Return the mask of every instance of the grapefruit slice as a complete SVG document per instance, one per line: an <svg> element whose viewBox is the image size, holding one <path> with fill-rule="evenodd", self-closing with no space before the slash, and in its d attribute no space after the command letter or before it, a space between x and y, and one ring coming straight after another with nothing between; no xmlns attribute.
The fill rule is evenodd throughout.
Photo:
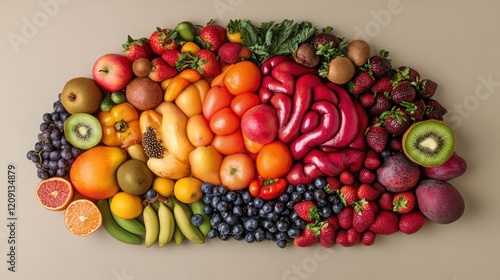
<svg viewBox="0 0 500 280"><path fill-rule="evenodd" d="M81 199L73 201L69 204L65 211L64 218L65 224L69 231L75 235L83 237L91 234L101 227L102 223L102 216L96 204L88 199Z"/></svg>
<svg viewBox="0 0 500 280"><path fill-rule="evenodd" d="M59 177L52 177L41 181L38 185L36 189L35 194L40 204L45 208L49 210L56 211L60 211L66 209L69 204L72 200L74 195L74 190L72 184L67 180L63 178Z"/></svg>

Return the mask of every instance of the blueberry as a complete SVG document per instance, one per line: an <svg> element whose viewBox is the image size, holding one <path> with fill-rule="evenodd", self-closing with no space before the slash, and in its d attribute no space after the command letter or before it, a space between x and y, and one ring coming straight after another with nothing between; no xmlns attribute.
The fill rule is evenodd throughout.
<svg viewBox="0 0 500 280"><path fill-rule="evenodd" d="M285 232L280 231L275 234L276 240L279 240L286 241L287 237L287 233Z"/></svg>
<svg viewBox="0 0 500 280"><path fill-rule="evenodd" d="M319 189L323 189L326 185L326 182L324 178L319 177L315 179L314 182L315 187Z"/></svg>
<svg viewBox="0 0 500 280"><path fill-rule="evenodd" d="M328 205L328 202L325 200L318 200L317 202L316 200L316 205L319 207L323 207Z"/></svg>
<svg viewBox="0 0 500 280"><path fill-rule="evenodd" d="M191 223L195 226L200 226L202 225L204 220L202 215L200 214L196 214L192 215L191 219Z"/></svg>
<svg viewBox="0 0 500 280"><path fill-rule="evenodd" d="M228 223L224 222L221 222L217 227L218 231L223 234L226 235L230 233L231 227Z"/></svg>
<svg viewBox="0 0 500 280"><path fill-rule="evenodd" d="M211 204L212 198L213 198L212 194L204 194L202 197L202 199L203 203L207 204Z"/></svg>
<svg viewBox="0 0 500 280"><path fill-rule="evenodd" d="M255 238L256 243L257 242L260 242L264 240L265 240L266 235L264 230L262 228L258 228L255 232L254 234Z"/></svg>
<svg viewBox="0 0 500 280"><path fill-rule="evenodd" d="M236 236L238 235L242 235L243 234L245 230L243 226L241 224L238 224L234 225L231 229L231 233Z"/></svg>
<svg viewBox="0 0 500 280"><path fill-rule="evenodd" d="M295 238L299 236L300 234L300 230L298 228L294 227L290 227L287 231L287 235L291 238Z"/></svg>
<svg viewBox="0 0 500 280"><path fill-rule="evenodd" d="M326 196L326 194L324 190L322 189L316 189L313 193L314 197L316 201L320 201L325 200Z"/></svg>
<svg viewBox="0 0 500 280"><path fill-rule="evenodd" d="M286 232L289 228L289 223L283 220L280 220L276 222L276 227L279 232Z"/></svg>
<svg viewBox="0 0 500 280"><path fill-rule="evenodd" d="M263 210L267 213L268 213L272 212L274 208L271 202L266 202L268 203L265 203L262 207Z"/></svg>
<svg viewBox="0 0 500 280"><path fill-rule="evenodd" d="M211 184L207 182L203 182L201 186L201 188L202 192L208 194L206 193L210 193L212 192L212 188L213 188L212 184Z"/></svg>
<svg viewBox="0 0 500 280"><path fill-rule="evenodd" d="M249 218L244 222L244 226L247 231L255 231L260 225L259 219L255 218Z"/></svg>
<svg viewBox="0 0 500 280"><path fill-rule="evenodd" d="M242 234L238 234L240 235L232 235L234 240L240 241L244 239L244 235Z"/></svg>
<svg viewBox="0 0 500 280"><path fill-rule="evenodd" d="M297 228L301 229L305 228L306 224L306 222L305 221L301 219L296 219L298 220L294 220L294 223Z"/></svg>
<svg viewBox="0 0 500 280"><path fill-rule="evenodd" d="M234 200L238 197L237 196L236 192L232 191L228 191L225 195L225 197L226 201L231 202L236 201Z"/></svg>
<svg viewBox="0 0 500 280"><path fill-rule="evenodd" d="M214 210L213 207L209 206L211 205L205 204L204 204L202 208L203 213L207 215L209 215L213 214Z"/></svg>
<svg viewBox="0 0 500 280"><path fill-rule="evenodd" d="M214 209L217 209L217 207L221 199L221 198L217 196L214 196L213 198L212 196L211 205Z"/></svg>
<svg viewBox="0 0 500 280"><path fill-rule="evenodd" d="M296 203L294 201L291 200L289 201L284 205L289 209L293 209L293 208Z"/></svg>
<svg viewBox="0 0 500 280"><path fill-rule="evenodd" d="M302 194L298 192L295 192L291 194L291 201L297 203L301 201L302 201Z"/></svg>
<svg viewBox="0 0 500 280"><path fill-rule="evenodd" d="M332 216L333 212L332 208L330 207L325 207L321 208L321 213L323 218L327 218L331 216Z"/></svg>
<svg viewBox="0 0 500 280"><path fill-rule="evenodd" d="M310 200L310 201L314 200L314 196L312 191L306 191L303 196L304 200Z"/></svg>
<svg viewBox="0 0 500 280"><path fill-rule="evenodd" d="M301 184L300 184L296 186L296 190L297 192L302 194L306 192L307 189L305 185Z"/></svg>
<svg viewBox="0 0 500 280"><path fill-rule="evenodd" d="M235 206L234 206L232 210L234 216L239 217L243 216L243 208L241 206L237 205Z"/></svg>
<svg viewBox="0 0 500 280"><path fill-rule="evenodd" d="M284 203L288 202L290 199L290 194L288 193L284 193L278 197L278 201Z"/></svg>
<svg viewBox="0 0 500 280"><path fill-rule="evenodd" d="M286 191L284 192L289 194L293 192L295 188L293 185L289 184L287 184L287 186L285 190Z"/></svg>
<svg viewBox="0 0 500 280"><path fill-rule="evenodd" d="M392 154L391 150L390 149L386 149L384 150L381 152L380 153L380 157L381 155L382 159L385 159L391 156Z"/></svg>
<svg viewBox="0 0 500 280"><path fill-rule="evenodd" d="M252 195L247 191L244 191L241 195L242 198L244 203L250 203L253 199Z"/></svg>
<svg viewBox="0 0 500 280"><path fill-rule="evenodd" d="M219 231L219 236L218 236L220 240L225 241L230 240L228 239L232 236L228 234L224 234L220 232Z"/></svg>
<svg viewBox="0 0 500 280"><path fill-rule="evenodd" d="M234 205L239 206L245 204L243 200L241 195L238 193L237 192L236 198L233 202Z"/></svg>
<svg viewBox="0 0 500 280"><path fill-rule="evenodd" d="M146 197L148 200L152 200L153 199L157 196L157 192L153 189L149 189L146 193Z"/></svg>
<svg viewBox="0 0 500 280"><path fill-rule="evenodd" d="M219 227L218 226L222 221L222 219L220 215L218 214L214 214L211 216L210 223L212 227L213 228Z"/></svg>
<svg viewBox="0 0 500 280"><path fill-rule="evenodd" d="M334 204L338 203L340 200L340 199L337 194L330 194L328 195L327 195L326 199L329 203Z"/></svg>
<svg viewBox="0 0 500 280"><path fill-rule="evenodd" d="M247 232L244 239L245 239L246 242L251 243L255 242L255 234L252 232Z"/></svg>
<svg viewBox="0 0 500 280"><path fill-rule="evenodd" d="M333 213L338 215L339 214L343 211L344 207L342 203L337 203L339 204L333 204L332 209Z"/></svg>
<svg viewBox="0 0 500 280"><path fill-rule="evenodd" d="M312 190L313 192L316 188L314 184L315 183L310 183L308 184L307 185L307 190L312 192Z"/></svg>
<svg viewBox="0 0 500 280"><path fill-rule="evenodd" d="M226 187L222 185L220 186L219 186L216 188L217 190L220 195L225 195L228 190L227 187Z"/></svg>
<svg viewBox="0 0 500 280"><path fill-rule="evenodd" d="M285 209L286 208L283 202L277 202L274 206L274 207L273 211L278 214L281 214Z"/></svg>
<svg viewBox="0 0 500 280"><path fill-rule="evenodd" d="M227 211L229 207L228 202L224 201L220 201L217 205L217 209L219 212L223 212Z"/></svg>
<svg viewBox="0 0 500 280"><path fill-rule="evenodd" d="M254 203L255 207L259 209L263 207L264 203L264 200L262 198L258 197L257 196L254 200Z"/></svg>
<svg viewBox="0 0 500 280"><path fill-rule="evenodd" d="M280 215L276 213L272 212L268 213L267 212L266 217L267 219L273 221L278 221L280 217Z"/></svg>
<svg viewBox="0 0 500 280"><path fill-rule="evenodd" d="M250 206L247 207L247 216L250 217L256 216L258 213L257 207L256 209L255 207L250 205Z"/></svg>
<svg viewBox="0 0 500 280"><path fill-rule="evenodd" d="M217 237L218 237L219 234L217 230L213 228L207 233L207 237L211 239L213 239Z"/></svg>
<svg viewBox="0 0 500 280"><path fill-rule="evenodd" d="M282 249L286 247L287 245L287 241L285 240L277 240L276 243L277 246Z"/></svg>
<svg viewBox="0 0 500 280"><path fill-rule="evenodd" d="M230 225L234 225L238 223L238 218L234 215L230 213L224 218L225 222L226 222Z"/></svg>

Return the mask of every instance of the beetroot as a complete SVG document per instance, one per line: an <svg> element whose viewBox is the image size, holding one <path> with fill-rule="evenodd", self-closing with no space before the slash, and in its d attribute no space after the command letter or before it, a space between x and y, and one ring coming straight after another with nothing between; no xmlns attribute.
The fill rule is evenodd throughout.
<svg viewBox="0 0 500 280"><path fill-rule="evenodd" d="M412 162L402 153L396 153L385 160L381 167L377 168L377 178L380 183L389 191L394 192L401 192L409 190L415 186L418 182L420 178L420 170L417 164Z"/></svg>
<svg viewBox="0 0 500 280"><path fill-rule="evenodd" d="M422 167L422 172L427 178L445 181L447 181L460 176L465 173L467 169L467 165L466 161L455 152L454 152L450 158L444 163L440 165L432 167Z"/></svg>
<svg viewBox="0 0 500 280"><path fill-rule="evenodd" d="M439 224L449 224L459 219L465 211L465 204L463 198L459 192L454 186L447 182L433 179L425 179L419 183L419 184L416 188L416 194L419 210L430 220Z"/></svg>

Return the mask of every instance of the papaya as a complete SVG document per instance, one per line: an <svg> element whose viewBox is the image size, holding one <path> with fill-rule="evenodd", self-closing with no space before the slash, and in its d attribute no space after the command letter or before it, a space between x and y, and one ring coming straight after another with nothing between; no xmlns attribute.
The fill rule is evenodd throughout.
<svg viewBox="0 0 500 280"><path fill-rule="evenodd" d="M147 164L150 170L157 176L172 179L179 179L190 175L189 154L196 148L190 143L186 132L187 116L181 111L177 105L171 102L164 101L153 109L143 111L140 116L139 121L140 129L143 137L142 142L145 152L148 157Z"/></svg>

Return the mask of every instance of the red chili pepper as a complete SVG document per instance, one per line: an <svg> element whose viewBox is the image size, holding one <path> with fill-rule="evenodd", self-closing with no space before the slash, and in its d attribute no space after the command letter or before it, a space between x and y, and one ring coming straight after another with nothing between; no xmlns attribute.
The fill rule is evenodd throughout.
<svg viewBox="0 0 500 280"><path fill-rule="evenodd" d="M256 197L260 197L265 200L270 200L276 198L282 194L286 189L287 185L287 181L283 178L273 179L268 179L264 180L260 177L252 181L249 186L249 191L252 196Z"/></svg>

